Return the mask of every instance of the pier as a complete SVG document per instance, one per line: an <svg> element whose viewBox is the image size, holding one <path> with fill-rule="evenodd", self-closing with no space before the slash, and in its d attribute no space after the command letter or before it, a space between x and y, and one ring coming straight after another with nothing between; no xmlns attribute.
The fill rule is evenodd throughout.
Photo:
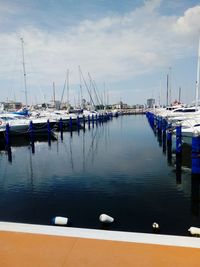
<svg viewBox="0 0 200 267"><path fill-rule="evenodd" d="M2 246L0 252L0 264L5 267L18 266L41 267L45 266L72 267L90 267L99 266L114 267L119 266L134 267L171 267L175 265L177 267L195 267L199 266L200 252L200 244L199 239L187 237L167 236L136 233L101 231L86 229L71 228L67 229L62 227L6 223L0 222L0 237Z"/></svg>

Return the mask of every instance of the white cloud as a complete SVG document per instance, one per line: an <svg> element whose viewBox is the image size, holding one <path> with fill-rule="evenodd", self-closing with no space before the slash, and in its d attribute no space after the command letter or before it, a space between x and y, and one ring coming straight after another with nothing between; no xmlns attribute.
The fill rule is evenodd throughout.
<svg viewBox="0 0 200 267"><path fill-rule="evenodd" d="M193 34L193 35L197 33L197 31L200 31L200 5L198 6L192 7L185 11L184 16L181 17L177 19L176 28L176 30L180 32L180 33L187 34Z"/></svg>
<svg viewBox="0 0 200 267"><path fill-rule="evenodd" d="M67 68L71 70L71 83L78 83L78 65L81 65L84 72L90 71L95 79L102 82L105 80L109 82L131 79L136 75L148 73L167 67L175 60L180 57L184 57L190 51L187 49L193 47L194 37L197 33L200 22L200 5L186 10L182 17L168 16L161 15L159 12L159 6L163 3L159 0L153 0L151 1L146 1L143 6L138 8L133 11L122 16L116 16L108 17L95 21L84 20L77 26L70 28L66 26L64 31L46 31L36 28L28 26L20 29L19 33L0 33L0 76L1 80L8 79L15 76L10 71L17 54L19 58L16 64L19 64L21 60L20 55L21 51L19 38L23 36L25 43L25 51L28 76L28 85L33 88L39 85L43 88L50 86L53 80L58 82L60 87L63 82Z"/></svg>

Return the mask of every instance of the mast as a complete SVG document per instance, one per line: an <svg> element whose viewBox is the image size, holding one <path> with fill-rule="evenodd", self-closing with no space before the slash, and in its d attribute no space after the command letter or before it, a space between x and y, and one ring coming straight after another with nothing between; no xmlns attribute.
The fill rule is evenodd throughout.
<svg viewBox="0 0 200 267"><path fill-rule="evenodd" d="M197 72L196 87L196 104L195 106L197 111L198 104L199 92L199 82L200 68L200 37L199 35L199 40L198 53L197 68Z"/></svg>
<svg viewBox="0 0 200 267"><path fill-rule="evenodd" d="M68 82L69 78L68 75L69 77L69 70L67 70L66 76L63 88L62 93L60 104L60 108L61 108L63 100L65 90L66 86L66 83L70 83Z"/></svg>
<svg viewBox="0 0 200 267"><path fill-rule="evenodd" d="M56 103L54 102L56 102L55 95L55 82L53 82L53 97L54 109L56 107Z"/></svg>
<svg viewBox="0 0 200 267"><path fill-rule="evenodd" d="M166 102L166 106L168 106L168 101L169 95L168 97L169 93L169 76L167 73L167 91Z"/></svg>
<svg viewBox="0 0 200 267"><path fill-rule="evenodd" d="M27 98L27 89L26 74L25 62L24 51L24 42L23 38L20 38L21 42L22 52L22 61L23 69L24 83L25 95L26 109L27 107L27 101L28 103Z"/></svg>
<svg viewBox="0 0 200 267"><path fill-rule="evenodd" d="M181 87L179 87L179 103L181 103Z"/></svg>
<svg viewBox="0 0 200 267"><path fill-rule="evenodd" d="M67 71L67 105L69 108L69 68Z"/></svg>
<svg viewBox="0 0 200 267"><path fill-rule="evenodd" d="M80 66L78 66L79 72L80 88L80 92L81 96L80 95L81 99L80 103L81 102L80 104L82 109L83 107L83 98L82 85L82 80Z"/></svg>
<svg viewBox="0 0 200 267"><path fill-rule="evenodd" d="M170 107L172 103L172 76L171 67L169 67L169 103Z"/></svg>

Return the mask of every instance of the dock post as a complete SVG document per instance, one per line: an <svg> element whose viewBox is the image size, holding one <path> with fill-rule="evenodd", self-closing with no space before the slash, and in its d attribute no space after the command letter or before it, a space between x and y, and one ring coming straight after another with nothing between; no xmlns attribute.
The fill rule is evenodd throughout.
<svg viewBox="0 0 200 267"><path fill-rule="evenodd" d="M110 119L110 117L108 113L106 111L106 121Z"/></svg>
<svg viewBox="0 0 200 267"><path fill-rule="evenodd" d="M60 118L59 123L59 128L61 135L61 140L63 140L63 122L62 118Z"/></svg>
<svg viewBox="0 0 200 267"><path fill-rule="evenodd" d="M6 148L8 155L8 161L12 163L12 153L10 143L10 127L8 123L6 125L5 140L6 138Z"/></svg>
<svg viewBox="0 0 200 267"><path fill-rule="evenodd" d="M166 131L167 123L165 119L162 121L162 137L163 149L163 153L166 153Z"/></svg>
<svg viewBox="0 0 200 267"><path fill-rule="evenodd" d="M161 119L158 115L157 120L157 126L159 133L161 130Z"/></svg>
<svg viewBox="0 0 200 267"><path fill-rule="evenodd" d="M47 127L48 135L51 135L51 128L49 118L47 121Z"/></svg>
<svg viewBox="0 0 200 267"><path fill-rule="evenodd" d="M94 129L94 115L92 113L92 126Z"/></svg>
<svg viewBox="0 0 200 267"><path fill-rule="evenodd" d="M152 129L156 128L155 127L154 114L153 114L149 112L148 115L148 117L149 123Z"/></svg>
<svg viewBox="0 0 200 267"><path fill-rule="evenodd" d="M80 127L80 119L78 115L77 117L77 124L78 130Z"/></svg>
<svg viewBox="0 0 200 267"><path fill-rule="evenodd" d="M29 126L29 133L31 141L32 143L34 140L34 136L33 123L31 119Z"/></svg>
<svg viewBox="0 0 200 267"><path fill-rule="evenodd" d="M105 115L106 114L102 114L101 117L102 123L104 123Z"/></svg>
<svg viewBox="0 0 200 267"><path fill-rule="evenodd" d="M154 130L156 127L156 116L155 118L154 114L151 113L151 126Z"/></svg>
<svg viewBox="0 0 200 267"><path fill-rule="evenodd" d="M182 129L181 125L180 125L176 127L176 153L181 153L182 151Z"/></svg>
<svg viewBox="0 0 200 267"><path fill-rule="evenodd" d="M98 118L99 123L101 123L101 115L99 113Z"/></svg>
<svg viewBox="0 0 200 267"><path fill-rule="evenodd" d="M90 115L88 115L88 126L90 129Z"/></svg>
<svg viewBox="0 0 200 267"><path fill-rule="evenodd" d="M157 131L158 125L158 120L157 116L154 116L154 127Z"/></svg>
<svg viewBox="0 0 200 267"><path fill-rule="evenodd" d="M176 127L176 178L177 184L180 184L181 182L181 173L182 157L182 136L181 125L180 125Z"/></svg>
<svg viewBox="0 0 200 267"><path fill-rule="evenodd" d="M83 115L83 130L85 130L85 115Z"/></svg>
<svg viewBox="0 0 200 267"><path fill-rule="evenodd" d="M6 125L6 130L5 135L6 133L5 137L6 141L6 146L10 146L10 127L8 123Z"/></svg>
<svg viewBox="0 0 200 267"><path fill-rule="evenodd" d="M192 138L192 174L197 175L199 175L200 173L200 134L197 132L195 132Z"/></svg>
<svg viewBox="0 0 200 267"><path fill-rule="evenodd" d="M51 128L49 118L47 121L47 125L48 139L48 143L50 147L51 144Z"/></svg>
<svg viewBox="0 0 200 267"><path fill-rule="evenodd" d="M30 121L29 128L29 132L31 147L33 155L35 152L34 136L33 122L31 121Z"/></svg>
<svg viewBox="0 0 200 267"><path fill-rule="evenodd" d="M167 144L171 146L172 144L172 129L171 125L168 126L167 135Z"/></svg>
<svg viewBox="0 0 200 267"><path fill-rule="evenodd" d="M169 125L167 131L167 154L168 164L171 165L172 163L172 130L171 125Z"/></svg>
<svg viewBox="0 0 200 267"><path fill-rule="evenodd" d="M72 119L70 115L69 122L69 126L71 132L72 130Z"/></svg>

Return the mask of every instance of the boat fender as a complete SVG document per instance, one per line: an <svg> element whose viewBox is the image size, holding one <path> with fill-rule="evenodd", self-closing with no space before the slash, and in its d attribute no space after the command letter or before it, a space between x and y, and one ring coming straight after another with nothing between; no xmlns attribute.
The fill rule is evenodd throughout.
<svg viewBox="0 0 200 267"><path fill-rule="evenodd" d="M189 231L191 235L196 235L200 236L200 228L196 227L191 227L187 230Z"/></svg>
<svg viewBox="0 0 200 267"><path fill-rule="evenodd" d="M52 223L55 225L67 225L68 223L68 218L66 217L57 216L52 219Z"/></svg>
<svg viewBox="0 0 200 267"><path fill-rule="evenodd" d="M99 217L100 222L105 223L110 223L114 222L114 218L106 214L101 214Z"/></svg>
<svg viewBox="0 0 200 267"><path fill-rule="evenodd" d="M159 224L155 222L152 224L153 229L159 229Z"/></svg>

